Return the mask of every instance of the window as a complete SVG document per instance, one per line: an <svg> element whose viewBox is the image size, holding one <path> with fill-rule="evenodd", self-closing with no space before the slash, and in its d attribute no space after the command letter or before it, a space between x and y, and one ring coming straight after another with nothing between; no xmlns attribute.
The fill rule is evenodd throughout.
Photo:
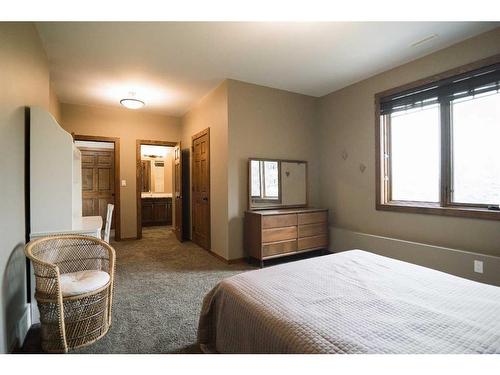
<svg viewBox="0 0 500 375"><path fill-rule="evenodd" d="M273 201L280 202L280 189L279 185L280 177L279 161L257 160L251 160L250 166L251 170L251 193L253 201Z"/></svg>
<svg viewBox="0 0 500 375"><path fill-rule="evenodd" d="M451 103L453 160L452 161L453 170L452 181L452 203L461 204L500 204L500 92L489 92L477 97L469 96L462 99L454 100Z"/></svg>
<svg viewBox="0 0 500 375"><path fill-rule="evenodd" d="M410 201L439 202L439 163L440 135L439 112L438 106L433 105L406 112L390 114L390 121L391 128L390 135L391 154L392 189L392 199L398 201ZM421 145L425 145L423 150Z"/></svg>
<svg viewBox="0 0 500 375"><path fill-rule="evenodd" d="M442 74L439 80L427 79L424 85L412 84L410 89L394 90L376 95L377 115L377 209L500 219L500 62L491 63L479 68L480 62L469 69L459 68L460 74L450 72Z"/></svg>

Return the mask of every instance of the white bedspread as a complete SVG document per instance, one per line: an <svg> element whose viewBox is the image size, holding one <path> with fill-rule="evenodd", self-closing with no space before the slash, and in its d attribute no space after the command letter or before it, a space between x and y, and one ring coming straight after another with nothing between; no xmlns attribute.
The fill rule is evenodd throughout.
<svg viewBox="0 0 500 375"><path fill-rule="evenodd" d="M199 323L198 340L204 350L222 353L500 353L500 287L478 283L444 273L359 250L345 252L304 260L240 274L222 281L205 297Z"/></svg>

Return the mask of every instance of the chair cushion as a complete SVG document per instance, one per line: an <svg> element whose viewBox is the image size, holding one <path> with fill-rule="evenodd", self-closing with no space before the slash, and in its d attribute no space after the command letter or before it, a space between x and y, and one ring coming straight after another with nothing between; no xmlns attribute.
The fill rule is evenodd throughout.
<svg viewBox="0 0 500 375"><path fill-rule="evenodd" d="M97 270L87 270L70 273L60 274L60 284L63 297L73 296L91 292L96 290L106 285L110 279L110 275L106 272Z"/></svg>

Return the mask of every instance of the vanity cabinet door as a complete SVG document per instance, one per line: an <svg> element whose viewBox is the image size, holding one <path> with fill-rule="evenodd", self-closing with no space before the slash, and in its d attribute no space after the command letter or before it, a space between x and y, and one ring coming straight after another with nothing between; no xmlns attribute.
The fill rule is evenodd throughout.
<svg viewBox="0 0 500 375"><path fill-rule="evenodd" d="M142 226L149 225L154 222L153 213L153 204L154 203L149 200L143 199L142 202Z"/></svg>
<svg viewBox="0 0 500 375"><path fill-rule="evenodd" d="M154 221L158 223L158 224L162 223L166 223L167 219L167 203L166 199L157 199L155 203L153 205L153 211Z"/></svg>
<svg viewBox="0 0 500 375"><path fill-rule="evenodd" d="M142 226L165 225L172 225L172 198L142 198Z"/></svg>
<svg viewBox="0 0 500 375"><path fill-rule="evenodd" d="M168 225L172 225L172 198L167 198L167 203L166 220L166 224Z"/></svg>

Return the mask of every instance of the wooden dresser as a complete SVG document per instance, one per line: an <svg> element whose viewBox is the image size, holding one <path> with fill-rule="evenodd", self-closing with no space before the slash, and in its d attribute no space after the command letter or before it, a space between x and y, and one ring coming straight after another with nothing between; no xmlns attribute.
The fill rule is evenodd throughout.
<svg viewBox="0 0 500 375"><path fill-rule="evenodd" d="M292 209L245 211L244 245L246 253L252 258L259 260L262 266L264 260L320 249L327 249L329 240L328 231L328 209L298 208Z"/></svg>

